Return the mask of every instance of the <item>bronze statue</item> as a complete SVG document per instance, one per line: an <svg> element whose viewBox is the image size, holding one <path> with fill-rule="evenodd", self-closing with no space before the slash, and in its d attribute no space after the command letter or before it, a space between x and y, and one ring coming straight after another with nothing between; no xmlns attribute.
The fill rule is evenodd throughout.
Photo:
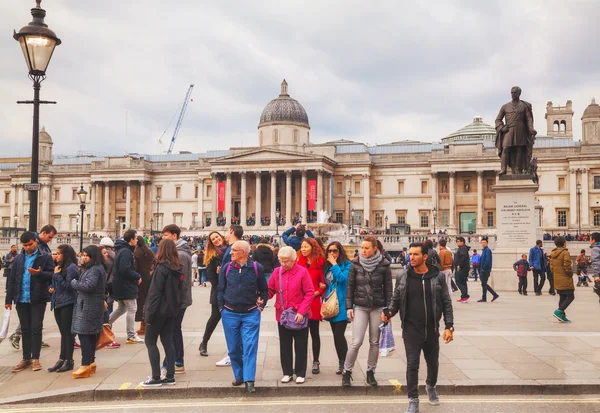
<svg viewBox="0 0 600 413"><path fill-rule="evenodd" d="M520 100L521 88L516 86L511 89L512 101L502 106L495 121L496 135L496 147L498 150L498 154L501 159L501 170L499 175L505 175L509 166L512 174L531 174L531 161L536 133L533 122L532 105L525 101Z"/></svg>

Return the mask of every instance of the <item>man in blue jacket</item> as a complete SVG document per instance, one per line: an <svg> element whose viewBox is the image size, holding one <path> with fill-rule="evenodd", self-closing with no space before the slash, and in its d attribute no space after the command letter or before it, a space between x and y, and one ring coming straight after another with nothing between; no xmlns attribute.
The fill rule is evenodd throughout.
<svg viewBox="0 0 600 413"><path fill-rule="evenodd" d="M546 279L546 262L544 254L543 246L543 242L540 240L536 240L536 245L530 249L528 260L530 268L533 272L534 282L534 291L536 296L541 296L543 287Z"/></svg>
<svg viewBox="0 0 600 413"><path fill-rule="evenodd" d="M480 277L482 288L482 298L478 302L487 302L487 292L489 291L493 297L491 301L495 301L499 296L488 284L488 281L491 273L492 267L492 253L488 246L488 237L483 237L481 241L482 249L480 263L480 271L481 269Z"/></svg>
<svg viewBox="0 0 600 413"><path fill-rule="evenodd" d="M286 231L282 235L282 239L285 244L292 247L297 251L299 250L303 239L307 236L311 238L315 238L312 232L306 228L306 226L302 224L297 224L296 226L292 227Z"/></svg>
<svg viewBox="0 0 600 413"><path fill-rule="evenodd" d="M46 254L39 248L37 236L32 232L24 232L20 238L23 250L14 260L9 277L7 279L5 309L11 309L14 302L21 326L23 359L12 370L13 374L19 372L29 367L34 371L38 371L42 369L39 359L41 350L43 321L47 303L50 299L49 288L54 270L54 262L50 254Z"/></svg>

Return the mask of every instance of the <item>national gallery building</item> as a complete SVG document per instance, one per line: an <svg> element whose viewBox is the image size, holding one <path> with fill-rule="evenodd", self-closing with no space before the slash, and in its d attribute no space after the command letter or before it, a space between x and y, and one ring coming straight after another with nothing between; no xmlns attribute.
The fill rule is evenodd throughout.
<svg viewBox="0 0 600 413"><path fill-rule="evenodd" d="M76 193L82 184L89 194L85 212L84 232L113 235L128 227L147 233L171 222L181 226L187 234L201 234L235 222L243 225L247 233L274 234L277 225L288 226L296 222L314 222L320 209L328 212L331 222L350 224L355 229L388 230L395 234L416 233L445 230L450 234L469 233L491 234L496 233L495 186L500 163L494 143L496 130L477 116L465 127L441 139L439 143L404 141L374 146L343 139L313 145L308 115L302 105L290 96L284 79L279 96L269 102L261 114L258 126L257 146L202 153L152 155L52 157L52 138L43 128L40 134L40 169L39 224L53 224L62 233L75 232L79 224L79 201ZM538 158L539 189L535 197L543 231L573 233L600 230L600 106L593 101L582 113L582 141L573 141L572 122L574 114L571 101L560 107L547 102L546 113L547 132L536 139L533 156ZM30 195L23 185L30 182L30 158L0 158L0 227L27 227Z"/></svg>

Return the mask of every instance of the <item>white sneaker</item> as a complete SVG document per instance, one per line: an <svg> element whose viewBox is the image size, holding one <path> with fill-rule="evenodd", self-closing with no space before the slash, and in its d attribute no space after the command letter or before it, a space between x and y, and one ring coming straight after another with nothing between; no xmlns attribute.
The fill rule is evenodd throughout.
<svg viewBox="0 0 600 413"><path fill-rule="evenodd" d="M303 377L297 377L296 380L296 384L301 384L305 383L305 378Z"/></svg>
<svg viewBox="0 0 600 413"><path fill-rule="evenodd" d="M229 356L226 356L226 357L216 363L216 366L219 367L226 367L231 366L231 361Z"/></svg>
<svg viewBox="0 0 600 413"><path fill-rule="evenodd" d="M292 377L288 375L284 375L281 380L282 383L289 383L291 381Z"/></svg>

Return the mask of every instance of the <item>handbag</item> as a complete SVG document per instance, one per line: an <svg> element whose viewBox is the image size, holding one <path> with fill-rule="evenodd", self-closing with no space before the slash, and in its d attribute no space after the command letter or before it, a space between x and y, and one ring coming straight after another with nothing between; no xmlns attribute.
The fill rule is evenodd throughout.
<svg viewBox="0 0 600 413"><path fill-rule="evenodd" d="M324 298L321 308L320 312L321 316L325 319L333 318L339 314L339 302L337 294L337 281L336 284L332 291L327 295Z"/></svg>
<svg viewBox="0 0 600 413"><path fill-rule="evenodd" d="M5 309L3 316L1 328L0 326L0 342L2 342L7 337L9 328L11 312L11 309Z"/></svg>
<svg viewBox="0 0 600 413"><path fill-rule="evenodd" d="M300 330L308 327L308 317L304 316L303 321L298 323L295 319L297 314L297 312L292 308L285 309L283 297L282 286L282 269L280 266L279 277L279 290L281 302L281 307L284 308L281 314L280 319L280 324L285 328L291 330Z"/></svg>
<svg viewBox="0 0 600 413"><path fill-rule="evenodd" d="M115 341L115 336L113 332L112 333L111 325L109 324L103 324L101 332L98 334L97 339L96 349L98 350L110 344Z"/></svg>

